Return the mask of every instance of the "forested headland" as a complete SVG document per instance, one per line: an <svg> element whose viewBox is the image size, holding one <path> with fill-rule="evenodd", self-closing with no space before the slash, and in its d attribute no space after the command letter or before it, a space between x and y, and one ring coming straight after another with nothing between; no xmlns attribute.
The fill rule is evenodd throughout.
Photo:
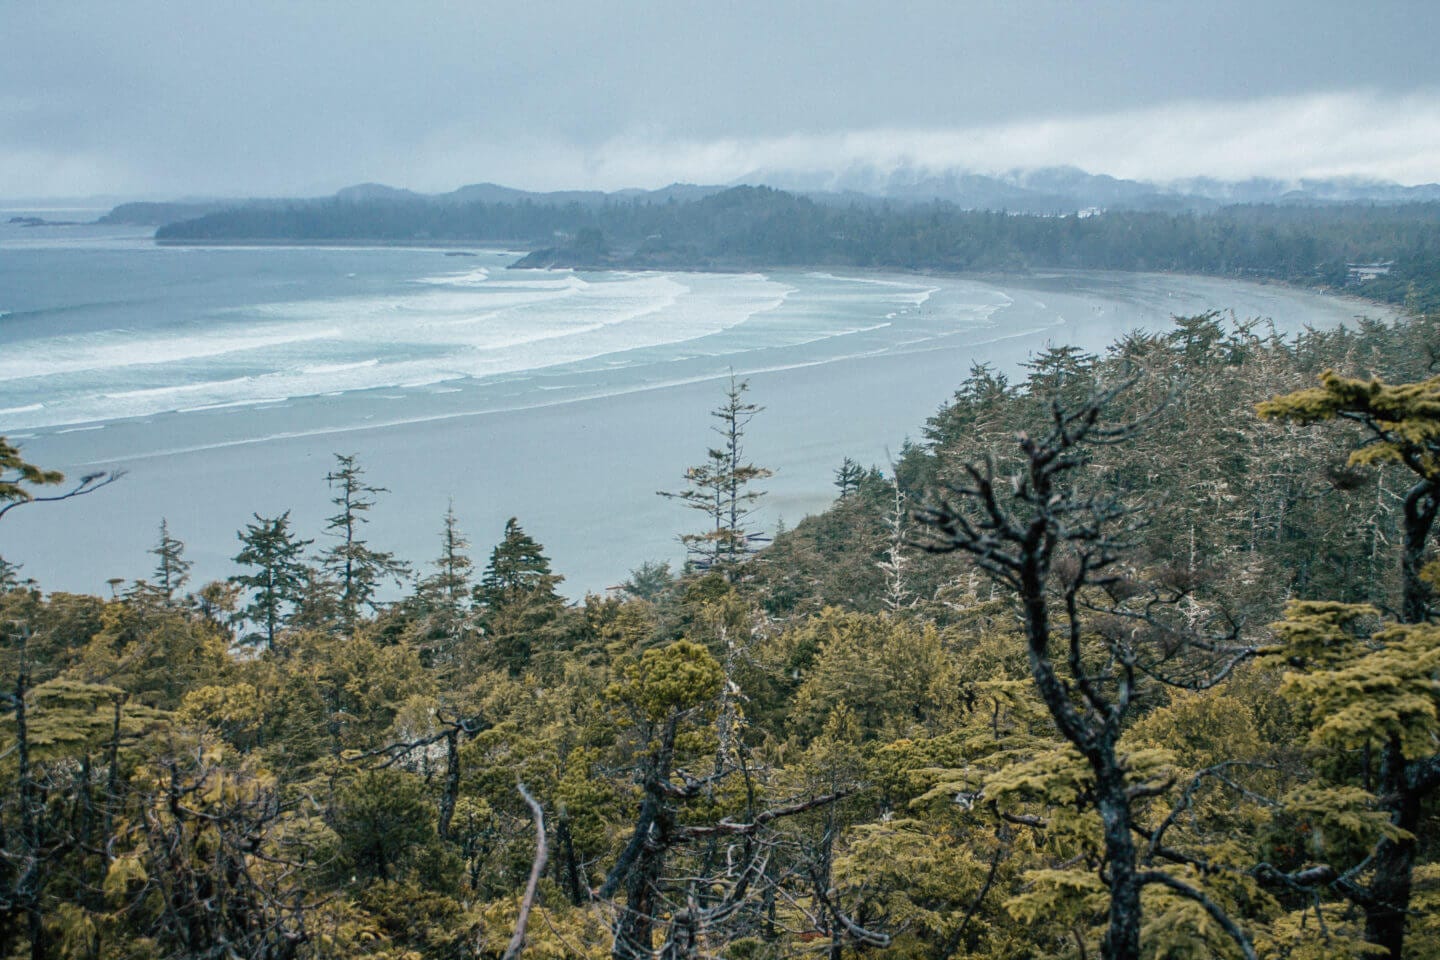
<svg viewBox="0 0 1440 960"><path fill-rule="evenodd" d="M985 366L957 372L958 388L891 465L837 464L835 504L786 531L753 528L767 470L744 456L744 432L765 404L739 381L720 393L683 488L667 490L691 558L684 571L645 563L615 593L570 604L557 592L563 567L513 519L488 550L454 513L436 518L435 558L398 558L366 536L366 516L399 508L344 454L326 475L335 510L321 530L295 530L284 513L237 530L234 577L190 584L182 531L160 525L153 576L100 597L46 592L9 556L0 580L0 956L36 958L693 958L1338 957L1440 957L1440 632L1433 530L1440 494L1440 322L1433 315L1281 337L1262 322L1205 314L1122 339L1098 356L1059 346L1033 358L1015 382ZM62 478L0 440L0 553L6 510L65 511L68 496L121 496L126 477ZM1104 217L1036 220L932 210L938 235L965 223L1099 244L1122 222ZM815 208L775 195L746 191L727 199L786 206L798 223ZM1277 209L1241 237L1288 237ZM1397 233L1430 244L1433 210ZM1354 230L1379 242L1383 211ZM382 602L384 583L403 584L403 598ZM1130 220L1178 231L1185 219Z"/></svg>
<svg viewBox="0 0 1440 960"><path fill-rule="evenodd" d="M1360 205L1235 205L1204 213L1169 213L1120 210L1058 216L967 210L943 203L904 205L827 203L764 187L737 187L706 196L539 203L527 198L435 202L403 193L350 196L301 203L267 202L163 225L155 233L159 243L356 243L514 246L532 251L519 266L634 269L763 269L781 267L836 267L934 271L1020 271L1039 269L1170 271L1278 281L1334 289L1349 288L1368 297L1430 312L1440 306L1440 204ZM1379 266L1362 276L1355 266Z"/></svg>

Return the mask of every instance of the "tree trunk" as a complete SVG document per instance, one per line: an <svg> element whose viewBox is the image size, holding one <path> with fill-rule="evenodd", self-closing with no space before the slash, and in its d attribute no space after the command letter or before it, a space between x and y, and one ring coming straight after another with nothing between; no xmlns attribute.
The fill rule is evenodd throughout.
<svg viewBox="0 0 1440 960"><path fill-rule="evenodd" d="M1108 924L1101 948L1104 960L1139 960L1141 919L1140 887L1136 869L1136 853L1130 820L1130 808L1123 774L1111 758L1103 770L1097 770L1097 805L1103 824L1110 894Z"/></svg>
<svg viewBox="0 0 1440 960"><path fill-rule="evenodd" d="M441 840L447 841L451 840L451 826L460 791L460 761L458 749L458 740L459 730L453 727L447 730L445 737L447 760L444 791L440 803L438 822L438 834Z"/></svg>
<svg viewBox="0 0 1440 960"><path fill-rule="evenodd" d="M1440 492L1432 482L1422 481L1411 488L1404 501L1404 538L1402 558L1402 621L1409 624L1425 622L1428 606L1429 587L1421 577L1425 544L1433 527L1440 501Z"/></svg>
<svg viewBox="0 0 1440 960"><path fill-rule="evenodd" d="M1397 740L1387 744L1382 757L1380 776L1381 796L1395 826L1413 835L1407 839L1382 838L1376 846L1374 857L1374 876L1368 888L1369 899L1364 905L1366 917L1365 942L1385 949L1391 960L1401 959L1410 905L1416 849L1414 834L1421 820L1420 803L1426 791L1413 788L1407 775L1409 765ZM1402 557L1402 621L1410 625L1426 622L1429 605L1429 587L1420 577L1425 547L1440 505L1434 483L1422 480L1409 490L1404 502L1404 539Z"/></svg>
<svg viewBox="0 0 1440 960"><path fill-rule="evenodd" d="M582 879L580 863L574 845L573 837L568 825L568 819L563 813L557 818L556 841L559 856L556 858L559 865L560 878L556 881L565 891L572 904L580 906L588 901L588 892Z"/></svg>
<svg viewBox="0 0 1440 960"><path fill-rule="evenodd" d="M17 880L14 901L26 914L31 960L44 960L48 952L41 903L41 830L39 810L40 801L36 796L35 783L31 775L28 734L28 720L25 699L29 692L29 677L23 666L17 677L13 695L16 729L17 780L21 825L21 838L25 849L20 861L23 865Z"/></svg>
<svg viewBox="0 0 1440 960"><path fill-rule="evenodd" d="M1416 847L1415 835L1421 819L1421 794L1407 788L1405 782L1406 762L1397 741L1393 741L1386 746L1382 769L1381 784L1383 793L1392 798L1387 804L1394 825L1410 834L1409 838L1399 839L1381 838L1375 849L1373 878L1368 888L1369 899L1364 905L1366 918L1365 939L1367 943L1384 948L1392 960L1401 960L1411 896Z"/></svg>

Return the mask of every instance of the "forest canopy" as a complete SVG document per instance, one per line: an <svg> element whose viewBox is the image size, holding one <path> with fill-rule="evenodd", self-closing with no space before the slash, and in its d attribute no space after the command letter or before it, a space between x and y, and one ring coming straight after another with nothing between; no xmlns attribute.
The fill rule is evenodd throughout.
<svg viewBox="0 0 1440 960"><path fill-rule="evenodd" d="M102 597L46 592L10 557L0 588L0 956L321 958L646 957L1091 957L1440 957L1440 634L1433 524L1440 498L1440 322L1427 316L1282 337L1263 322L1208 313L1123 338L1098 356L1059 346L1031 358L1019 380L977 365L891 466L837 463L836 502L761 548L743 513L768 473L740 453L745 424L764 404L738 381L716 402L722 442L676 500L676 527L697 550L686 570L647 563L614 592L567 604L556 565L516 517L479 553L453 510L436 519L436 557L410 566L368 538L366 514L397 509L346 454L326 476L336 510L322 530L294 530L288 515L258 516L237 533L234 576L190 589L182 531L157 522L156 574ZM1 442L9 502L70 488ZM404 596L385 603L377 585L399 579Z"/></svg>

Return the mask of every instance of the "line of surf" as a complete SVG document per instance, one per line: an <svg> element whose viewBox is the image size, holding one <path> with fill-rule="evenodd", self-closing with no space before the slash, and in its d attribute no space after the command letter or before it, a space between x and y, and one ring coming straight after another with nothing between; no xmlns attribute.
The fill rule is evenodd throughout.
<svg viewBox="0 0 1440 960"><path fill-rule="evenodd" d="M251 445L382 430L475 417L493 416L621 397L728 379L733 374L742 377L899 355L890 345L869 350L788 363L749 366L738 370L713 371L691 376L674 377L632 384L617 388L585 391L572 396L472 409L320 427L308 430L286 431L258 436L167 448L119 457L98 459L84 462L81 466L99 466L148 460ZM994 339L1003 340L1027 334L1021 333ZM974 343L980 345L993 341L985 340Z"/></svg>

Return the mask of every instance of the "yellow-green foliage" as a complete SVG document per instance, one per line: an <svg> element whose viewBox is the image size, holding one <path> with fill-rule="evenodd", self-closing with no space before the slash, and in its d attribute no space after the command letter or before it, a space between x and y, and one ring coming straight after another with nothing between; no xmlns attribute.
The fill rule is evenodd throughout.
<svg viewBox="0 0 1440 960"><path fill-rule="evenodd" d="M112 734L115 704L124 700L124 692L111 685L86 683L65 679L56 679L37 686L28 692L27 726L31 745L43 756L48 748L53 747L63 752L79 747L95 750ZM16 728L13 715L6 715L1 726L8 738L13 738Z"/></svg>
<svg viewBox="0 0 1440 960"><path fill-rule="evenodd" d="M564 895L547 879L540 886L539 904L530 915L523 955L528 960L602 960L610 955L609 917L597 906L566 907ZM480 927L475 941L479 956L488 960L501 957L515 929L519 906L519 896L490 901L479 908Z"/></svg>
<svg viewBox="0 0 1440 960"><path fill-rule="evenodd" d="M68 958L83 958L96 956L100 950L101 941L99 928L92 913L80 905L73 903L61 903L56 907L54 915L47 924L50 935L57 940L61 956Z"/></svg>
<svg viewBox="0 0 1440 960"><path fill-rule="evenodd" d="M1311 724L1310 740L1313 746L1347 749L1396 740L1408 758L1433 754L1440 725L1440 628L1427 624L1393 625L1371 632L1377 611L1365 605L1298 602L1287 605L1285 620L1271 626L1282 645L1269 651L1270 656L1310 667L1306 670L1286 673L1280 693L1307 711Z"/></svg>
<svg viewBox="0 0 1440 960"><path fill-rule="evenodd" d="M1254 943L1259 960L1372 960L1387 953L1386 949L1363 943L1363 923L1352 910L1336 905L1309 906L1284 914L1255 930ZM1417 959L1427 954L1422 952L1413 955Z"/></svg>
<svg viewBox="0 0 1440 960"><path fill-rule="evenodd" d="M256 688L251 683L239 683L227 686L207 685L191 691L185 695L175 713L177 723L209 728L232 744L245 749L254 745L262 727L266 708Z"/></svg>
<svg viewBox="0 0 1440 960"><path fill-rule="evenodd" d="M1414 886L1411 905L1413 913L1409 930L1410 949L1406 954L1414 960L1440 960L1440 864L1428 863L1417 867L1413 875Z"/></svg>
<svg viewBox="0 0 1440 960"><path fill-rule="evenodd" d="M861 825L847 838L847 853L835 861L835 883L842 897L850 891L873 891L874 906L893 919L893 926L903 928L928 943L943 942L952 937L983 886L990 869L990 851L996 841L986 834L960 835L937 829L933 823L910 819Z"/></svg>
<svg viewBox="0 0 1440 960"><path fill-rule="evenodd" d="M814 650L813 661L807 668L790 710L790 721L801 735L814 736L835 707L842 704L852 711L866 739L888 733L887 739L910 732L922 717L933 716L939 706L953 695L953 673L935 627L886 616L845 612L836 608L827 608L792 632L782 641L795 650Z"/></svg>
<svg viewBox="0 0 1440 960"><path fill-rule="evenodd" d="M1025 891L1005 901L1005 909L1019 922L1042 927L1049 926L1060 932L1089 927L1103 915L1109 906L1109 891L1094 871L1079 869L1036 869L1024 874Z"/></svg>
<svg viewBox="0 0 1440 960"><path fill-rule="evenodd" d="M227 637L209 620L189 616L177 609L135 602L114 602L107 604L102 614L102 629L88 643L82 654L80 669L85 679L100 678L120 687L141 704L164 709L174 709L192 688L221 680L231 667Z"/></svg>
<svg viewBox="0 0 1440 960"><path fill-rule="evenodd" d="M1388 385L1377 379L1366 380L1345 378L1328 369L1320 376L1321 386L1299 391L1256 405L1260 417L1311 422L1333 419L1345 413L1358 414L1372 418L1388 437L1355 450L1350 459L1352 465L1371 465L1413 458L1420 474L1429 479L1440 478L1440 383L1440 376L1410 384Z"/></svg>
<svg viewBox="0 0 1440 960"><path fill-rule="evenodd" d="M977 751L972 751L965 738L956 732L925 739L901 739L874 746L869 750L865 767L869 781L887 801L899 804L929 802L936 794L947 803L957 790L977 790L985 769L971 763ZM842 719L844 715L837 711L831 719Z"/></svg>
<svg viewBox="0 0 1440 960"><path fill-rule="evenodd" d="M654 946L687 901L715 907L755 852L764 866L734 913L706 924L687 959L768 960L822 956L835 942L844 960L1097 958L1113 898L1093 762L1066 744L1036 686L1015 597L961 556L905 555L913 607L882 615L877 560L892 499L878 473L803 536L777 536L777 550L723 573L654 580L643 601L593 597L567 612L553 593L477 622L458 591L440 616L432 587L340 630L320 579L274 649L234 656L222 588L192 600L138 589L121 601L41 593L0 567L0 893L0 960L31 953L17 877L36 848L47 957L150 960L206 953L316 960L499 960L511 936L534 852L535 828L517 780L543 805L550 852L522 954L530 960L602 960L640 877L653 877ZM1235 414L1236 403L1293 389L1326 363L1371 363L1364 344L1392 326L1312 333L1296 344L1243 329L1231 336L1208 314L1169 337L1136 335L1102 361L1052 351L1047 383L1074 395L1136 369L1162 371L1115 402L1123 417L1159 404L1173 374L1189 379L1153 429L1068 474L1074 489L1113 492L1147 520L1112 571L1118 580L1082 595L1082 661L1113 694L1130 636L1140 653L1129 712L1112 728L1126 788L1138 871L1161 871L1201 892L1243 928L1265 960L1365 959L1364 914L1334 883L1303 889L1282 879L1323 866L1371 887L1384 840L1416 841L1405 960L1440 960L1440 884L1432 794L1403 831L1395 825L1396 774L1426 776L1440 733L1440 626L1394 626L1380 610L1395 597L1385 578L1398 547L1396 487L1388 473L1342 469L1342 431L1276 430ZM1295 422L1360 421L1370 432L1350 463L1404 465L1440 481L1440 377L1400 386L1325 373L1319 385L1260 405L1262 416ZM1175 621L1224 609L1251 630L1293 595L1375 600L1375 604L1291 603L1263 654L1208 691L1167 688L1152 668L1196 678L1211 658L1161 632L1092 610L1114 600L1140 611L1142 582L1191 593ZM1000 477L1015 466L1011 435L1054 412L993 378L895 465L906 496L995 450ZM1200 903L1152 882L1141 891L1143 960L1229 960L1239 951ZM0 441L0 506L50 478L15 466ZM14 683L25 669L29 751L18 751ZM1103 714L1057 660L1071 703L1090 722ZM888 945L856 943L831 910L887 938ZM1421 377L1413 348L1388 372ZM1074 555L1060 551L1051 587L1073 569ZM1440 560L1421 575L1440 587Z"/></svg>
<svg viewBox="0 0 1440 960"><path fill-rule="evenodd" d="M647 650L624 671L624 683L612 687L612 696L634 706L644 718L654 723L709 702L719 695L724 679L720 665L704 647L691 641L682 639L665 647Z"/></svg>
<svg viewBox="0 0 1440 960"><path fill-rule="evenodd" d="M1161 885L1150 885L1142 893L1143 918L1142 939L1148 955L1166 960L1210 960L1214 958L1237 958L1242 956L1238 948L1200 903ZM1243 907L1256 896L1252 886L1233 874L1219 873L1205 876L1192 869L1170 869L1170 873L1192 888L1200 890L1233 918L1243 916Z"/></svg>
<svg viewBox="0 0 1440 960"><path fill-rule="evenodd" d="M1328 858L1342 844L1371 844L1381 835L1396 837L1401 835L1385 811L1377 809L1375 797L1368 791L1352 786L1328 786L1307 782L1281 796L1278 808L1299 823L1309 846L1309 852L1318 860Z"/></svg>
<svg viewBox="0 0 1440 960"><path fill-rule="evenodd" d="M623 819L618 791L615 785L596 773L599 762L599 752L590 748L578 748L565 757L564 772L555 787L554 804L557 814L565 819L572 841L580 855L587 858L599 855L616 832L614 825Z"/></svg>
<svg viewBox="0 0 1440 960"><path fill-rule="evenodd" d="M1266 748L1257 734L1255 720L1250 705L1235 697L1207 692L1176 691L1166 705L1141 718L1126 732L1125 742L1136 747L1163 747L1171 752L1177 765L1192 772L1226 761L1260 757Z"/></svg>
<svg viewBox="0 0 1440 960"><path fill-rule="evenodd" d="M1069 806L1077 805L1093 784L1093 774L1083 757L1069 744L1039 754L1027 760L1012 763L988 776L985 783L985 792L988 799L1003 806L1012 803L1018 805L1035 802Z"/></svg>
<svg viewBox="0 0 1440 960"><path fill-rule="evenodd" d="M18 448L8 443L4 437L0 435L0 504L11 502L28 502L35 496L21 484L40 485L52 485L62 483L65 477L60 471L43 469L22 459Z"/></svg>

